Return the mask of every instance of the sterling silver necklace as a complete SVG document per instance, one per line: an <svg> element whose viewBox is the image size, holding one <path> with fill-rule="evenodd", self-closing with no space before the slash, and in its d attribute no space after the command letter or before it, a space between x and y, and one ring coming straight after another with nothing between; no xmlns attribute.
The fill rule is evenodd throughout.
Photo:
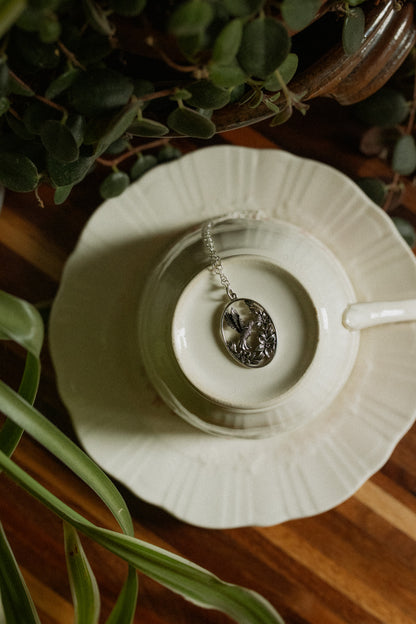
<svg viewBox="0 0 416 624"><path fill-rule="evenodd" d="M277 344L277 334L274 323L265 308L259 303L251 299L238 297L231 287L230 282L224 271L222 260L215 247L212 232L213 224L226 219L224 217L214 221L207 222L202 228L202 240L209 256L211 271L218 276L229 300L226 304L221 316L220 329L220 335L227 351L234 361L248 368L260 368L270 363L275 355Z"/></svg>

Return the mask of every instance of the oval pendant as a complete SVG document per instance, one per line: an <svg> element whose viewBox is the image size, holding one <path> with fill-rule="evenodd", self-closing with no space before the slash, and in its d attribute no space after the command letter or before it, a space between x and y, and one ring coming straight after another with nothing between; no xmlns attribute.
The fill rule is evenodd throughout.
<svg viewBox="0 0 416 624"><path fill-rule="evenodd" d="M234 360L245 367L256 368L262 367L271 362L275 354L277 346L277 333L273 321L263 306L251 299L235 298L224 309L221 320L221 335L227 350Z"/></svg>

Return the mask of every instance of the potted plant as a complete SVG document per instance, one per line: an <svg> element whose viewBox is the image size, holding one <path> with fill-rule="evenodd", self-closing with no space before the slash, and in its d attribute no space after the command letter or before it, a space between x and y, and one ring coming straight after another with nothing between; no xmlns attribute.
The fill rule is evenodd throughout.
<svg viewBox="0 0 416 624"><path fill-rule="evenodd" d="M188 136L207 139L219 132L270 117L272 125L285 122L295 109L305 113L307 100L326 94L345 104L355 103L379 89L409 54L415 39L412 2L401 3L390 0L283 0L280 4L266 0L183 0L152 3L141 0L8 0L3 3L0 27L2 36L0 63L0 182L7 188L21 192L36 191L43 182L55 188L55 203L64 202L71 190L96 164L109 170L100 191L104 198L116 195L157 161L155 155L145 150L166 144L170 137ZM165 150L161 158L173 156Z"/></svg>

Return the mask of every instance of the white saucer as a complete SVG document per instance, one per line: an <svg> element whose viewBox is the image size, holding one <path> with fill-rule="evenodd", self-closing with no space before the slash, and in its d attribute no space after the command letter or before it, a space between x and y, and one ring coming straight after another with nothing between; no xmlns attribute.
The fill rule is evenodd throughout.
<svg viewBox="0 0 416 624"><path fill-rule="evenodd" d="M387 460L396 444L413 423L416 416L415 358L416 322L393 324L361 330L358 353L350 377L330 406L301 428L259 440L218 438L196 429L170 411L145 376L137 342L137 312L144 283L166 246L187 228L213 216L237 210L258 210L307 230L331 250L346 271L359 302L416 298L416 265L414 257L389 220L348 178L326 166L279 151L222 146L206 148L154 169L119 197L105 202L91 218L67 264L51 316L50 343L61 395L70 412L76 432L85 449L105 470L146 501L160 506L183 520L200 526L222 528L249 525L268 525L325 511L346 499Z"/></svg>

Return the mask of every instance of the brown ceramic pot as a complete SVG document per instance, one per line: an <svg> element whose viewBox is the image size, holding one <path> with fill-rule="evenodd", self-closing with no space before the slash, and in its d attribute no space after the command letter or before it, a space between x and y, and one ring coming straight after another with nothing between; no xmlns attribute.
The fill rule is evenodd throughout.
<svg viewBox="0 0 416 624"><path fill-rule="evenodd" d="M304 94L302 99L309 100L318 97L330 97L345 105L353 104L368 97L382 87L403 62L416 42L416 29L414 21L414 9L413 2L406 2L401 9L397 10L395 0L389 0L374 4L367 10L365 34L361 48L351 56L345 54L340 41L331 46L295 77L290 85L291 90L298 94ZM213 119L219 132L248 125L271 117L273 114L264 103L253 110L249 105L234 104L215 112ZM331 2L324 2L315 23L309 29L318 29L320 20L328 19ZM310 34L312 39L320 37L329 41L330 25L325 37L325 24L319 32ZM304 39L308 36L307 29L293 38L300 36Z"/></svg>

